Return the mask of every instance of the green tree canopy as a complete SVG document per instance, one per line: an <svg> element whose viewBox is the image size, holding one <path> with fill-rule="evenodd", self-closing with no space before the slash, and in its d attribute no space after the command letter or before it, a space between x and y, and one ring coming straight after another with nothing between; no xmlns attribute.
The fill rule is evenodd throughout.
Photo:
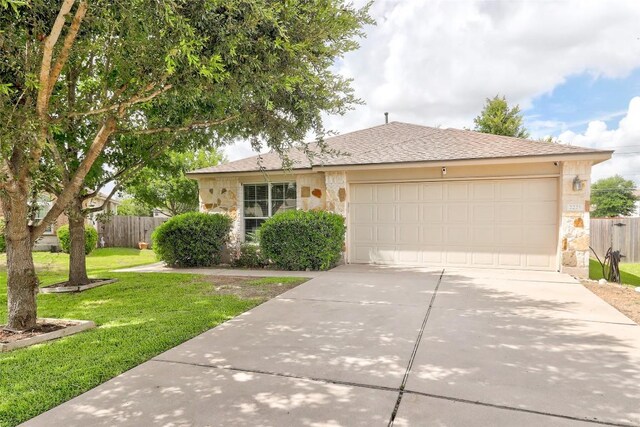
<svg viewBox="0 0 640 427"><path fill-rule="evenodd" d="M152 216L153 214L152 209L139 203L138 201L131 197L126 197L120 201L117 210L117 215L122 216Z"/></svg>
<svg viewBox="0 0 640 427"><path fill-rule="evenodd" d="M125 2L74 0L0 1L0 197L4 207L10 257L7 262L9 327L21 331L35 326L37 279L31 253L34 240L87 188L94 190L107 180L119 182L168 149L180 145L218 145L240 137L249 139L256 148L265 144L280 153L302 142L310 131L320 139L324 134L322 114L343 114L356 101L348 80L332 70L335 59L358 47L357 38L363 35L362 26L371 22L367 6L360 10L344 0L307 1L303 0L177 0L166 2L131 0ZM29 223L29 198L45 186L56 198L50 210L39 223Z"/></svg>
<svg viewBox="0 0 640 427"><path fill-rule="evenodd" d="M529 134L523 125L523 118L518 105L514 107L509 107L505 97L496 95L493 99L487 98L485 105L481 113L474 120L475 125L474 130L485 133L522 138L529 138Z"/></svg>
<svg viewBox="0 0 640 427"><path fill-rule="evenodd" d="M185 176L187 172L197 169L217 165L223 157L214 150L203 149L193 152L169 152L164 156L143 169L126 187L126 192L134 197L136 202L152 210L156 209L168 216L173 216L191 211L197 211L199 202L197 182Z"/></svg>
<svg viewBox="0 0 640 427"><path fill-rule="evenodd" d="M635 202L639 199L635 194L635 185L633 181L625 179L618 175L602 179L593 184L591 190L591 205L595 207L594 211L591 214L592 217L604 217L627 216L632 215L635 210Z"/></svg>

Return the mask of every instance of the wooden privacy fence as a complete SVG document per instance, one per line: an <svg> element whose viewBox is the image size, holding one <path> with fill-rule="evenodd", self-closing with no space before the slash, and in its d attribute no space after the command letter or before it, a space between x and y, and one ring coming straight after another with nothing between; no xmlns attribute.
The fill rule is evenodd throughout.
<svg viewBox="0 0 640 427"><path fill-rule="evenodd" d="M619 251L624 256L621 260L622 263L636 263L640 262L640 217L634 217L632 218L603 218L591 219L590 226L591 246L600 258L602 260L609 247Z"/></svg>
<svg viewBox="0 0 640 427"><path fill-rule="evenodd" d="M151 234L155 229L169 218L142 217L134 216L113 216L107 221L98 223L99 243L103 237L105 243L104 247L128 247L137 248L139 242L146 242L151 244Z"/></svg>

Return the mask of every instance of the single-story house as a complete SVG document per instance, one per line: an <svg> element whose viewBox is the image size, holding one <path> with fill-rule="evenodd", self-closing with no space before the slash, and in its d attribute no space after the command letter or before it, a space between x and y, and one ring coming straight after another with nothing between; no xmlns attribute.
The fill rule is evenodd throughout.
<svg viewBox="0 0 640 427"><path fill-rule="evenodd" d="M59 227L68 224L68 217L63 213L46 229L41 237L34 243L34 251L41 251L60 250L60 245L56 233ZM44 217L51 207L54 201L53 197L47 194L43 194L37 199L38 207L35 219L37 223ZM85 207L95 207L104 204L108 196L102 193L98 194L84 202ZM106 203L103 213L117 214L117 208L120 203L118 199L112 198ZM97 217L98 213L92 213L87 218L86 223L95 227L97 226ZM0 204L0 218L4 217L1 202Z"/></svg>
<svg viewBox="0 0 640 427"><path fill-rule="evenodd" d="M233 233L240 242L270 216L285 209L323 209L344 215L347 227L345 262L454 267L475 267L564 271L577 276L587 276L589 259L589 212L591 166L611 158L612 152L559 144L494 135L465 130L436 128L392 121L386 124L329 138L324 141L333 154L313 156L312 160L301 150L293 150L288 154L294 166L283 171L280 155L273 152L194 171L187 175L198 181L201 212L224 212L234 219Z"/></svg>

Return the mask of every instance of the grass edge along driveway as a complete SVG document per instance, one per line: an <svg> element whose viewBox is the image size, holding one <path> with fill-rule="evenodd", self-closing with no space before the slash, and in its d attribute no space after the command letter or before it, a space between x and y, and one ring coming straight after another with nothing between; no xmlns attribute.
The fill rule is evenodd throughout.
<svg viewBox="0 0 640 427"><path fill-rule="evenodd" d="M105 265L110 264L117 268L127 267L127 262L143 261L135 250L101 251L88 260L89 276L110 277L120 279L116 283L73 294L39 294L38 299L39 317L48 317L94 320L98 328L72 336L27 348L0 354L0 427L14 426L74 397L197 335L262 303L265 299L255 298L242 299L234 295L221 295L214 291L213 278L187 274L147 273L111 273ZM47 285L64 278L66 271L61 268L66 259L64 254L35 254L42 284ZM6 273L0 270L0 323L6 322ZM254 286L264 286L273 282L273 277L266 280L247 278L247 282ZM280 280L289 288L307 280L287 277ZM151 258L142 264L156 260Z"/></svg>

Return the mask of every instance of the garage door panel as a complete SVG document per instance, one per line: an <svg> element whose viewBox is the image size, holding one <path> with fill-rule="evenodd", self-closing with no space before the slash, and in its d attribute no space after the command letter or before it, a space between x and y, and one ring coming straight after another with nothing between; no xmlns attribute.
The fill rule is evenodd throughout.
<svg viewBox="0 0 640 427"><path fill-rule="evenodd" d="M557 182L554 180L539 180L529 180L525 183L526 187L525 193L528 200L537 201L557 201Z"/></svg>
<svg viewBox="0 0 640 427"><path fill-rule="evenodd" d="M374 216L375 206L370 204L364 204L360 205L353 205L352 209L352 213L354 222L358 224L363 223L372 223L374 220Z"/></svg>
<svg viewBox="0 0 640 427"><path fill-rule="evenodd" d="M396 244L396 230L395 226L382 225L382 226L375 226L376 236L376 243L389 244Z"/></svg>
<svg viewBox="0 0 640 427"><path fill-rule="evenodd" d="M370 225L355 225L353 232L354 239L359 242L363 242L372 243L374 240L374 227Z"/></svg>
<svg viewBox="0 0 640 427"><path fill-rule="evenodd" d="M526 202L524 205L524 210L526 213L527 222L546 223L546 224L555 222L558 215L556 210L557 202L551 201L542 201L538 202Z"/></svg>
<svg viewBox="0 0 640 427"><path fill-rule="evenodd" d="M397 185L395 184L381 184L376 186L376 202L381 203L388 203L396 201L396 194L395 196Z"/></svg>
<svg viewBox="0 0 640 427"><path fill-rule="evenodd" d="M462 222L466 223L469 219L468 210L469 212L469 206L465 204L459 203L454 203L445 205L446 215L446 221L451 222Z"/></svg>
<svg viewBox="0 0 640 427"><path fill-rule="evenodd" d="M420 240L420 226L416 225L400 225L399 228L398 239L398 243L403 244L417 244L421 243Z"/></svg>
<svg viewBox="0 0 640 427"><path fill-rule="evenodd" d="M479 248L471 254L471 265L476 266L484 266L489 267L494 266L495 262L495 255L492 248L487 247L485 248Z"/></svg>
<svg viewBox="0 0 640 427"><path fill-rule="evenodd" d="M440 183L426 183L422 185L422 192L423 190L422 199L423 201L440 202L444 200L444 186Z"/></svg>
<svg viewBox="0 0 640 427"><path fill-rule="evenodd" d="M495 208L493 204L483 203L479 203L470 205L471 213L471 222L475 224L480 223L491 223L495 221Z"/></svg>
<svg viewBox="0 0 640 427"><path fill-rule="evenodd" d="M498 254L498 261L497 266L500 267L512 267L510 268L522 267L524 266L521 261L522 261L522 256L519 252L515 252L504 252Z"/></svg>
<svg viewBox="0 0 640 427"><path fill-rule="evenodd" d="M484 182L478 182L472 184L472 195L471 200L476 201L493 201L495 197L495 183L488 181Z"/></svg>
<svg viewBox="0 0 640 427"><path fill-rule="evenodd" d="M520 179L444 182L376 184L353 184L350 194L349 258L351 262L367 262L397 264L507 268L555 269L558 233L557 178Z"/></svg>
<svg viewBox="0 0 640 427"><path fill-rule="evenodd" d="M374 192L375 186L372 184L360 184L352 187L350 194L351 202L355 204L360 203L371 203L374 199Z"/></svg>
<svg viewBox="0 0 640 427"><path fill-rule="evenodd" d="M473 247L490 246L494 246L497 240L496 239L495 228L492 226L475 225L471 227L471 242Z"/></svg>
<svg viewBox="0 0 640 427"><path fill-rule="evenodd" d="M496 227L496 242L498 246L502 246L517 247L524 246L523 234L523 228L516 226L507 226L501 225Z"/></svg>
<svg viewBox="0 0 640 427"><path fill-rule="evenodd" d="M446 264L456 266L465 266L469 264L468 259L469 261L469 253L465 251L454 249L453 248L446 251Z"/></svg>
<svg viewBox="0 0 640 427"><path fill-rule="evenodd" d="M445 186L447 189L447 201L463 201L465 202L469 200L469 183L463 182L454 182L449 184Z"/></svg>
<svg viewBox="0 0 640 427"><path fill-rule="evenodd" d="M523 207L521 203L505 202L499 203L495 205L496 219L497 221L503 223L516 223L521 224L523 220Z"/></svg>
<svg viewBox="0 0 640 427"><path fill-rule="evenodd" d="M506 180L498 183L498 192L500 200L508 200L515 201L522 200L525 196L523 189L523 185L522 181L512 180Z"/></svg>
<svg viewBox="0 0 640 427"><path fill-rule="evenodd" d="M444 206L440 204L422 204L421 209L422 207L422 219L424 223L428 222L430 223L443 221Z"/></svg>
<svg viewBox="0 0 640 427"><path fill-rule="evenodd" d="M375 214L375 222L391 223L395 223L397 219L396 212L397 210L395 204L380 204L375 207L376 216Z"/></svg>
<svg viewBox="0 0 640 427"><path fill-rule="evenodd" d="M420 223L420 204L402 204L402 203L398 205L399 217L399 221L402 223Z"/></svg>
<svg viewBox="0 0 640 427"><path fill-rule="evenodd" d="M462 227L450 226L445 229L446 243L447 245L465 246L469 239L469 227Z"/></svg>
<svg viewBox="0 0 640 427"><path fill-rule="evenodd" d="M440 226L423 225L422 230L422 242L427 245L442 245L444 242L443 236L444 232L443 228Z"/></svg>
<svg viewBox="0 0 640 427"><path fill-rule="evenodd" d="M419 202L421 199L421 184L415 183L406 183L408 184L398 185L398 202Z"/></svg>

